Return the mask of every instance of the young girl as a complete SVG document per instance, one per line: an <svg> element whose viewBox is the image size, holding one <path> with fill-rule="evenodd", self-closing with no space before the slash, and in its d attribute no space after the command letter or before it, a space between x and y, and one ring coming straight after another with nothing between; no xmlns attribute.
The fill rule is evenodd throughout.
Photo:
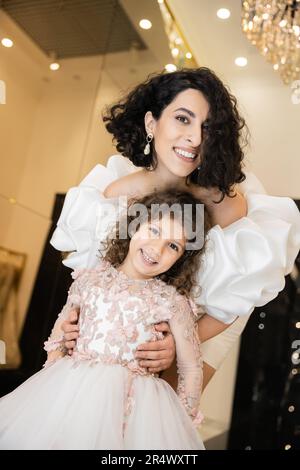
<svg viewBox="0 0 300 470"><path fill-rule="evenodd" d="M195 274L199 267L203 246L199 244L199 233L207 231L207 221L199 225L195 210L201 202L187 193L174 190L149 195L137 201L145 207L146 218L139 220L138 230L132 230L133 215L126 214L129 237L121 238L118 224L115 238L107 238L105 252L95 268L75 271L67 300L49 340L44 344L49 356L44 368L0 401L0 449L205 449L196 429L201 414L198 409L202 382L202 367L200 343L195 326L199 309L190 297L195 286ZM159 338L153 325L160 321L167 321L174 336L177 350L178 384L177 395L166 382L139 366L135 358L135 351L139 343ZM72 356L64 356L61 323L73 307L80 307L80 335ZM152 213L153 204L170 208L175 202L181 213ZM182 219L187 205L192 207L191 217ZM196 238L198 245L190 245ZM202 319L204 329L206 314Z"/></svg>

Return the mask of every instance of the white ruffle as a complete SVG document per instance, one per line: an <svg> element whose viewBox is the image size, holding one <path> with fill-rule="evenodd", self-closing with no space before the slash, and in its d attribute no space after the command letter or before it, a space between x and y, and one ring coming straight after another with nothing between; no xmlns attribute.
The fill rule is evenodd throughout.
<svg viewBox="0 0 300 470"><path fill-rule="evenodd" d="M199 275L199 284L202 290L197 300L210 315L225 323L231 323L237 316L250 314L256 306L264 305L274 298L284 287L284 276L290 273L300 248L300 216L296 205L290 198L268 196L257 178L251 173L247 173L246 181L239 186L246 198L248 206L247 215L224 229L217 225L210 230L207 248ZM74 251L63 263L73 269L79 268L94 267L97 263L97 252L102 241L110 231L116 219L118 200L104 198L103 192L108 184L122 176L138 170L122 156L115 155L109 159L107 166L97 165L78 186L68 191L62 212L55 231L50 242L59 251Z"/></svg>
<svg viewBox="0 0 300 470"><path fill-rule="evenodd" d="M299 212L294 202L290 198L274 197L263 194L247 193L245 195L248 205L248 216L237 221L224 229L217 225L210 230L208 245L203 265L199 273L199 284L202 289L201 296L196 300L202 304L210 315L226 323L231 323L237 316L250 314L255 307L264 305L273 299L284 288L285 282L284 276L290 273L300 247L300 219Z"/></svg>

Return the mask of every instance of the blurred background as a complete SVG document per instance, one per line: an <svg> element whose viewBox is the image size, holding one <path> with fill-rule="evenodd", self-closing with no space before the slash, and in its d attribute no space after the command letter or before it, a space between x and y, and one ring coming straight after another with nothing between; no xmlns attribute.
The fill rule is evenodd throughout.
<svg viewBox="0 0 300 470"><path fill-rule="evenodd" d="M260 179L270 194L291 197L298 203L300 198L300 169L299 146L300 110L300 1L292 1L178 0L1 0L0 5L0 350L0 395L8 393L40 368L45 360L42 346L65 299L71 279L70 270L61 264L61 255L48 244L62 207L66 191L77 184L98 163L105 164L109 156L116 152L101 120L102 110L151 73L183 67L208 66L216 72L236 96L251 133L251 145L247 148L246 164ZM292 275L287 278L286 287L274 301L253 313L240 342L236 344L203 394L202 409L206 419L200 431L208 449L300 449L300 289L298 260Z"/></svg>

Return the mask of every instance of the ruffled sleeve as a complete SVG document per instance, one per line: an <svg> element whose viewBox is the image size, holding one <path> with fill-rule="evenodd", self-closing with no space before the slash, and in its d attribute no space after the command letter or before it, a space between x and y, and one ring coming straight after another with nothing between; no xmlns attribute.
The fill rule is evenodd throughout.
<svg viewBox="0 0 300 470"><path fill-rule="evenodd" d="M107 167L99 164L95 166L92 170L82 181L78 187L73 187L67 192L63 208L55 230L50 241L51 245L58 250L64 252L72 252L63 262L63 264L73 269L80 268L91 268L96 266L98 260L97 256L102 242L109 232L114 226L118 216L122 208L119 203L119 199L109 199L104 197L103 192L110 183L120 177L137 170L128 160L119 155L114 155L108 160Z"/></svg>
<svg viewBox="0 0 300 470"><path fill-rule="evenodd" d="M246 180L241 188L247 201L248 207L247 215L224 229L217 225L212 228L209 233L207 247L202 266L198 278L202 294L195 300L205 307L206 313L227 324L235 320L237 316L249 315L255 307L262 306L275 298L284 287L285 283L284 277L292 271L293 265L300 248L300 215L296 205L292 199L285 197L275 197L265 194L262 186L254 175L248 174Z"/></svg>

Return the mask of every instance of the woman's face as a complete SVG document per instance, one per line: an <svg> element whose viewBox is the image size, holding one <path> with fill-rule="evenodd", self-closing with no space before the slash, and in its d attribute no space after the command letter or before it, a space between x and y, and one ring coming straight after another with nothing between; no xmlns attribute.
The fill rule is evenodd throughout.
<svg viewBox="0 0 300 470"><path fill-rule="evenodd" d="M200 163L200 148L202 137L202 124L207 118L209 110L209 105L203 94L197 90L193 89L188 89L179 93L174 99L163 111L159 119L155 120L151 112L146 113L145 120L146 130L153 133L154 137L154 146L156 151L158 163L158 167L165 166L173 175L181 177L186 177L196 169Z"/></svg>

